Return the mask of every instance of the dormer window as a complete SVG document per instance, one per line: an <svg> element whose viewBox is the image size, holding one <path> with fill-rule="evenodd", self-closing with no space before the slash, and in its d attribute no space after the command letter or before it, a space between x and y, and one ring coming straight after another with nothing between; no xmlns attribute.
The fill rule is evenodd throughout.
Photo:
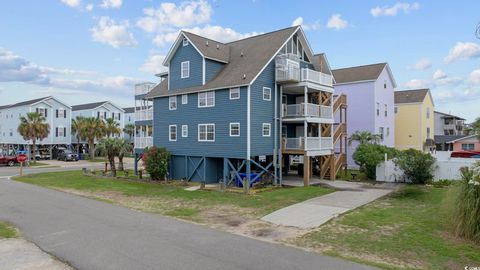
<svg viewBox="0 0 480 270"><path fill-rule="evenodd" d="M189 43L187 38L184 38L183 41L183 46L188 46Z"/></svg>
<svg viewBox="0 0 480 270"><path fill-rule="evenodd" d="M181 76L182 80L184 78L189 78L189 61L183 61L185 62L181 62Z"/></svg>

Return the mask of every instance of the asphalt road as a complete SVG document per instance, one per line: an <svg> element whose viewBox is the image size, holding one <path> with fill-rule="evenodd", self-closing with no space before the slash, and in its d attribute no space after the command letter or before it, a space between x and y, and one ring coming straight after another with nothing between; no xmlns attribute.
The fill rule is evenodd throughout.
<svg viewBox="0 0 480 270"><path fill-rule="evenodd" d="M195 269L223 270L236 269L266 269L270 270L293 269L373 269L369 267L338 259L307 252L297 249L260 241L211 229L204 226L192 224L161 216L136 211L95 200L14 181L0 177L0 219L12 222L18 226L26 239L37 244L40 248L79 269L180 269L184 270Z"/></svg>

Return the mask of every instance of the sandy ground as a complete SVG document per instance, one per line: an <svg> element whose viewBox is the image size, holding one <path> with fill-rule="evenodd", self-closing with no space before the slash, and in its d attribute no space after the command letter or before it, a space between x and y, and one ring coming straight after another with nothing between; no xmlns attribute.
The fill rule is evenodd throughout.
<svg viewBox="0 0 480 270"><path fill-rule="evenodd" d="M44 252L34 244L23 239L15 238L10 238L8 239L0 239L0 269L11 270L70 270L74 269L57 260L48 254Z"/></svg>

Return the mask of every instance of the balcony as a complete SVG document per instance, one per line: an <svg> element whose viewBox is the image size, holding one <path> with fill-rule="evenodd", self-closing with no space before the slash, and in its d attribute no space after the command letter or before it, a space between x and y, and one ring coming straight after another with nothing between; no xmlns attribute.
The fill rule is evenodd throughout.
<svg viewBox="0 0 480 270"><path fill-rule="evenodd" d="M282 147L284 151L293 151L300 150L304 151L325 150L333 150L333 142L332 137L307 137L305 140L305 137L299 137L297 138L283 138Z"/></svg>
<svg viewBox="0 0 480 270"><path fill-rule="evenodd" d="M144 95L148 93L155 85L154 83L143 83L135 85L135 95Z"/></svg>
<svg viewBox="0 0 480 270"><path fill-rule="evenodd" d="M137 149L144 149L147 147L152 147L153 145L153 137L135 137L134 142L134 147Z"/></svg>
<svg viewBox="0 0 480 270"><path fill-rule="evenodd" d="M153 120L153 109L147 109L145 110L137 110L135 113L135 121L144 121Z"/></svg>
<svg viewBox="0 0 480 270"><path fill-rule="evenodd" d="M332 106L328 106L320 105L309 103L302 103L298 104L291 104L289 105L283 104L282 117L307 117L326 118L331 119L333 116L333 110Z"/></svg>
<svg viewBox="0 0 480 270"><path fill-rule="evenodd" d="M284 54L276 56L276 79L278 83L288 83L309 82L323 85L333 87L333 76L304 67L300 68L300 60L298 56L293 54Z"/></svg>

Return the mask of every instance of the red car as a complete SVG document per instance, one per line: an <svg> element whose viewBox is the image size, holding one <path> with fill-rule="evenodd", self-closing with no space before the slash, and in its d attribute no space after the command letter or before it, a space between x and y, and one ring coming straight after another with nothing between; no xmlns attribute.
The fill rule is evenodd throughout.
<svg viewBox="0 0 480 270"><path fill-rule="evenodd" d="M0 165L13 166L18 163L17 158L16 156L12 156L0 155Z"/></svg>
<svg viewBox="0 0 480 270"><path fill-rule="evenodd" d="M480 156L480 152L478 151L454 151L456 152L452 152L451 155L452 158L478 158Z"/></svg>

